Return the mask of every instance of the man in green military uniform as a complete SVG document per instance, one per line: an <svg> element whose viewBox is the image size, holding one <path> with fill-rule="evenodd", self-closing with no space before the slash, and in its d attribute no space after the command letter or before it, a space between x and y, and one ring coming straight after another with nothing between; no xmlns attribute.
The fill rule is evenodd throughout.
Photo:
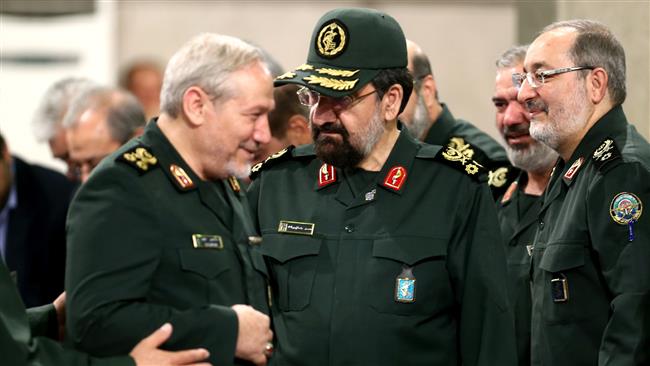
<svg viewBox="0 0 650 366"><path fill-rule="evenodd" d="M102 161L79 191L71 206L68 221L69 252L66 285L69 298L68 325L69 335L75 347L100 356L124 353L146 334L168 321L175 327L174 335L164 346L169 349L204 347L210 352L210 362L216 365L228 365L248 360L260 365L266 363L265 348L272 337L267 316L246 304L265 311L266 295L264 278L253 268L255 259L249 251L249 241L256 241L245 195L235 177L248 175L256 148L269 140L267 113L273 108L272 81L257 49L236 38L212 34L203 34L191 40L174 55L167 66L162 91L162 115L147 125L143 136L133 140Z"/></svg>
<svg viewBox="0 0 650 366"><path fill-rule="evenodd" d="M481 166L455 149L423 144L401 130L396 118L405 105L412 88L412 78L407 69L406 41L399 25L391 16L375 10L355 8L330 10L317 23L311 39L307 63L276 79L276 85L291 83L305 86L298 92L302 102L309 106L314 143L276 154L256 168L248 195L264 242L259 248L268 263L272 293L272 310L277 341L274 360L279 365L516 365L513 319L506 295L506 268L494 205L487 185L480 181Z"/></svg>
<svg viewBox="0 0 650 366"><path fill-rule="evenodd" d="M418 44L407 39L408 68L414 79L414 86L413 91L403 112L400 117L413 136L429 144L453 147L469 158L479 162L488 172L488 183L495 199L502 195L517 175L517 169L513 169L509 162L504 149L498 142L469 122L454 117L446 104L440 102L436 82L433 75L429 59Z"/></svg>
<svg viewBox="0 0 650 366"><path fill-rule="evenodd" d="M530 134L558 152L561 158L555 167L543 199L533 251L532 364L548 366L577 365L649 365L650 361L650 225L649 216L642 211L650 196L650 145L627 121L621 105L625 99L625 57L623 48L609 29L601 23L587 20L573 20L554 23L545 28L528 49L524 64L525 74L514 74L513 79L520 88L518 96L519 101L526 104L531 117Z"/></svg>
<svg viewBox="0 0 650 366"><path fill-rule="evenodd" d="M167 365L182 365L209 366L205 363L196 364L208 356L208 352L203 349L173 352L160 351L156 348L167 340L171 334L171 326L167 324L157 330L153 334L137 344L128 356L120 356L101 359L92 357L74 350L65 348L56 341L58 337L64 310L65 296L61 295L51 304L26 310L16 289L14 282L3 261L0 261L0 349L3 365L21 366L26 365L51 366L68 365L126 366Z"/></svg>
<svg viewBox="0 0 650 366"><path fill-rule="evenodd" d="M509 49L500 56L496 63L497 69L494 95L492 100L496 109L496 126L506 143L506 151L512 164L522 170L502 197L497 202L497 207L501 231L506 242L510 302L514 311L517 339L518 359L521 366L530 365L530 327L532 303L530 285L530 252L537 227L537 220L541 203L541 196L548 182L551 170L558 157L555 151L538 141L531 138L529 131L530 120L524 105L517 100L517 90L512 81L512 74L522 72L527 46L517 46Z"/></svg>

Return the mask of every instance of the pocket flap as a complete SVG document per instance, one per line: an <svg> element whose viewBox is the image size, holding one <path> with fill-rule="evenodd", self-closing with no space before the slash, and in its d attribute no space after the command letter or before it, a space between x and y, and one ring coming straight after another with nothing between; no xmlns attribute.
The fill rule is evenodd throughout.
<svg viewBox="0 0 650 366"><path fill-rule="evenodd" d="M409 265L413 265L418 262L425 259L438 256L446 256L448 240L439 238L411 237L394 237L375 240L373 244L373 256L391 259L405 263Z"/></svg>
<svg viewBox="0 0 650 366"><path fill-rule="evenodd" d="M260 248L260 252L264 255L272 258L282 263L295 258L312 255L318 255L321 244L321 239L311 237L286 234L287 235L276 234L265 236Z"/></svg>
<svg viewBox="0 0 650 366"><path fill-rule="evenodd" d="M542 269L549 272L559 272L584 265L584 260L585 250L583 244L551 244L545 249L541 260L539 266Z"/></svg>
<svg viewBox="0 0 650 366"><path fill-rule="evenodd" d="M196 273L210 279L217 277L220 273L229 269L231 259L227 256L229 251L223 250L216 251L214 250L190 249L178 249L180 260L181 269Z"/></svg>

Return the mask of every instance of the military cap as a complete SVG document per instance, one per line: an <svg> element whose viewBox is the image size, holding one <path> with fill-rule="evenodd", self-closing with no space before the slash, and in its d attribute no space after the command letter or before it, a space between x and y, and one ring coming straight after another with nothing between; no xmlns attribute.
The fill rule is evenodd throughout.
<svg viewBox="0 0 650 366"><path fill-rule="evenodd" d="M338 8L330 11L320 18L313 31L306 63L276 78L274 84L278 86L291 83L305 86L327 96L340 97L354 93L373 79L382 69L403 68L407 67L407 53L405 37L401 27L394 18L382 12L373 9L357 8Z"/></svg>

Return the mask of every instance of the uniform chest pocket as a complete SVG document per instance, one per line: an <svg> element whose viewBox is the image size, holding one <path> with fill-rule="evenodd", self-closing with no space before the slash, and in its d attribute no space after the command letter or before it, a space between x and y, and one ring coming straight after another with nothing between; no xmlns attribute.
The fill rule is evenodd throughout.
<svg viewBox="0 0 650 366"><path fill-rule="evenodd" d="M545 249L539 264L539 276L535 279L536 295L540 297L542 302L541 311L544 319L547 323L554 324L570 323L583 319L597 319L599 314L606 318L608 311L608 303L599 294L604 293L593 264L589 258L588 251L583 242L563 242L555 244L549 244Z"/></svg>
<svg viewBox="0 0 650 366"><path fill-rule="evenodd" d="M416 237L394 237L375 240L373 244L372 257L367 263L365 274L365 283L366 298L369 302L369 306L378 312L402 315L423 315L432 314L451 305L453 300L448 274L446 268L447 245L448 241L444 239ZM409 270L413 274L413 278L404 280ZM398 294L400 290L404 290L405 285L407 293ZM407 291L412 287L412 294Z"/></svg>
<svg viewBox="0 0 650 366"><path fill-rule="evenodd" d="M178 253L180 261L180 266L183 271L195 274L207 279L215 279L223 273L230 270L233 260L230 250L223 249L219 250L211 249L178 249Z"/></svg>
<svg viewBox="0 0 650 366"><path fill-rule="evenodd" d="M285 311L301 311L309 305L317 266L317 262L322 240L317 238L295 235L272 234L265 237L260 249L261 254L265 257L270 269L270 276L274 279L272 287L274 298L280 310Z"/></svg>

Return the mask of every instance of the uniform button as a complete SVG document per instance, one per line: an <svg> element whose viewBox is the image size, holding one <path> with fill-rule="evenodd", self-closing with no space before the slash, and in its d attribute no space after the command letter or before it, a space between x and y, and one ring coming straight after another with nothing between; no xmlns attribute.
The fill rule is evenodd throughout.
<svg viewBox="0 0 650 366"><path fill-rule="evenodd" d="M355 231L355 229L354 225L350 224L348 225L346 225L344 229L347 233L351 233Z"/></svg>
<svg viewBox="0 0 650 366"><path fill-rule="evenodd" d="M539 222L539 230L543 230L544 226L544 222L545 221L541 220Z"/></svg>

